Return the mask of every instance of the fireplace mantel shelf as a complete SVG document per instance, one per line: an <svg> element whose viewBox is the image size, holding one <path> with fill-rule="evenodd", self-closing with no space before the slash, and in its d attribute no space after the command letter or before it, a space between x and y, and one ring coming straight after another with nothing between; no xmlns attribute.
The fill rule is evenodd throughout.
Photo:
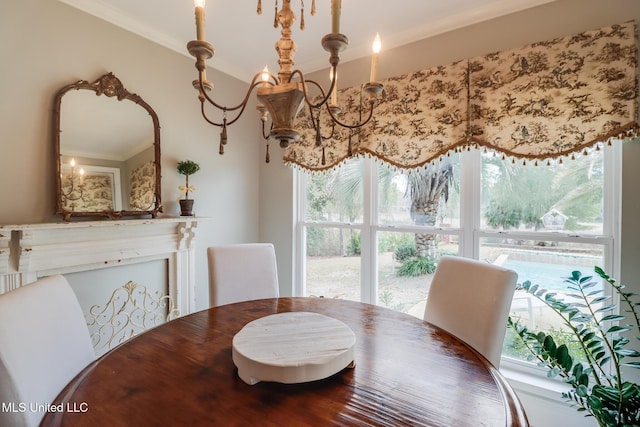
<svg viewBox="0 0 640 427"><path fill-rule="evenodd" d="M36 230L43 229L64 229L87 228L103 227L136 226L169 223L179 223L203 221L211 219L207 217L184 216L186 217L167 217L143 219L104 220L66 222L48 222L29 224L5 225L0 224L0 235L3 231L12 230L27 230L32 229Z"/></svg>
<svg viewBox="0 0 640 427"><path fill-rule="evenodd" d="M166 217L168 218L68 222L13 225L0 225L0 293L6 292L33 281L40 277L55 274L63 274L167 258L170 272L169 292L174 298L182 314L195 310L194 249L195 235L198 223L209 219L198 217Z"/></svg>

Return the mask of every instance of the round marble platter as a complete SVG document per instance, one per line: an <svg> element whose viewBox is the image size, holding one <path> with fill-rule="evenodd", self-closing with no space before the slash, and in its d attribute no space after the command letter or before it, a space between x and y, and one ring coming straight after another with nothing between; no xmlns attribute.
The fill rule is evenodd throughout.
<svg viewBox="0 0 640 427"><path fill-rule="evenodd" d="M261 381L269 381L290 384L314 381L328 377L348 367L354 367L354 358L355 334L347 325L336 319L316 313L308 312L286 312L263 317L247 324L234 336L232 346L232 357L240 378L248 384L253 385Z"/></svg>

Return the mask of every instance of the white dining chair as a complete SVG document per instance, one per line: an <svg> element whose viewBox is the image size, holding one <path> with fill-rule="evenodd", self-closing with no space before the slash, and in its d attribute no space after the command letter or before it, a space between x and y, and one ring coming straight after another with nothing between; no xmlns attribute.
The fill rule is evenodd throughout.
<svg viewBox="0 0 640 427"><path fill-rule="evenodd" d="M214 246L208 248L210 306L213 307L243 301L267 298L275 298L279 296L279 291L276 260L274 246L269 243L248 243L241 244Z"/></svg>
<svg viewBox="0 0 640 427"><path fill-rule="evenodd" d="M0 295L0 401L6 406L0 412L0 426L38 426L47 405L51 403L68 382L72 379L95 358L85 319L75 294L63 276L57 275L44 278Z"/></svg>
<svg viewBox="0 0 640 427"><path fill-rule="evenodd" d="M439 261L429 289L424 315L424 320L451 333L469 344L486 358L497 368L499 367L503 342L506 331L508 315L518 276L515 271L485 262L454 256L442 256Z"/></svg>

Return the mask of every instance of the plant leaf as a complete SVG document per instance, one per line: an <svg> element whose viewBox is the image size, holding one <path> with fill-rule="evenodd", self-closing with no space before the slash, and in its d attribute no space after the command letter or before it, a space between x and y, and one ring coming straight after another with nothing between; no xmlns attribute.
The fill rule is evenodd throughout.
<svg viewBox="0 0 640 427"><path fill-rule="evenodd" d="M636 350L630 349L621 349L614 351L619 355L620 355L624 357L640 357L640 352Z"/></svg>
<svg viewBox="0 0 640 427"><path fill-rule="evenodd" d="M580 384L576 389L576 394L581 397L586 397L589 395L588 390L586 386L582 384Z"/></svg>
<svg viewBox="0 0 640 427"><path fill-rule="evenodd" d="M616 305L614 304L610 304L612 305L605 306L600 308L594 311L596 312L596 313L608 311L612 310L616 308Z"/></svg>
<svg viewBox="0 0 640 427"><path fill-rule="evenodd" d="M555 358L557 346L553 338L549 335L547 335L544 340L543 345L544 349L551 355Z"/></svg>
<svg viewBox="0 0 640 427"><path fill-rule="evenodd" d="M577 383L585 387L587 387L589 384L589 376L587 372L583 373L577 377Z"/></svg>
<svg viewBox="0 0 640 427"><path fill-rule="evenodd" d="M610 361L612 359L608 356L603 358L599 361L599 363L601 366L604 365Z"/></svg>
<svg viewBox="0 0 640 427"><path fill-rule="evenodd" d="M605 321L614 321L621 320L625 319L625 316L613 314L605 316L600 320Z"/></svg>
<svg viewBox="0 0 640 427"><path fill-rule="evenodd" d="M601 341L599 340L594 340L589 342L586 347L591 350L593 351L593 348L597 346L601 346Z"/></svg>
<svg viewBox="0 0 640 427"><path fill-rule="evenodd" d="M610 327L605 333L607 336L613 333L621 332L625 332L630 330L630 328L626 326L613 325L615 326Z"/></svg>

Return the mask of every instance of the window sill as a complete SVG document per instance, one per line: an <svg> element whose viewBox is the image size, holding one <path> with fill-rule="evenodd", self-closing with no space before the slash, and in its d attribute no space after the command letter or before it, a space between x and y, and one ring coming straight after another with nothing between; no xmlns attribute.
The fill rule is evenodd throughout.
<svg viewBox="0 0 640 427"><path fill-rule="evenodd" d="M525 392L534 395L538 397L562 402L561 393L570 389L567 385L560 380L548 378L537 373L526 372L521 369L517 369L511 366L503 367L499 370L516 390Z"/></svg>
<svg viewBox="0 0 640 427"><path fill-rule="evenodd" d="M561 425L565 427L597 427L595 420L591 417L585 418L585 413L577 411L576 407L569 402L564 400L561 395L563 391L567 391L570 387L557 378L547 378L544 371L539 368L533 367L523 363L519 363L512 360L503 360L500 371L515 391L523 405L531 426L536 427L555 425Z"/></svg>

